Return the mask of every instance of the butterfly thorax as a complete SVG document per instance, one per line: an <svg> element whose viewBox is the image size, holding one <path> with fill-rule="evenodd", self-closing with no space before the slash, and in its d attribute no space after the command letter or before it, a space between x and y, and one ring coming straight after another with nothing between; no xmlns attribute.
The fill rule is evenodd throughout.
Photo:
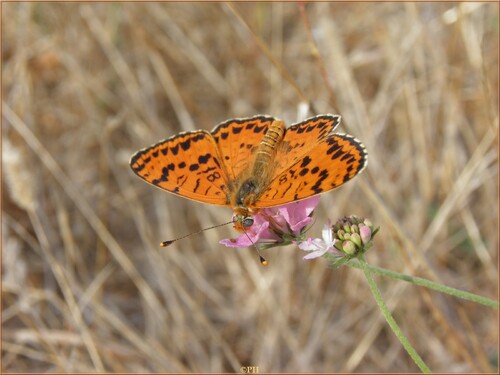
<svg viewBox="0 0 500 375"><path fill-rule="evenodd" d="M267 187L274 172L272 166L276 155L277 147L283 139L286 127L284 122L280 120L274 120L256 149L252 168L250 174L239 179L241 182L237 188L233 198L232 206L235 213L235 228L241 231L245 228L250 227L253 223L252 216L259 212L255 205L262 193Z"/></svg>

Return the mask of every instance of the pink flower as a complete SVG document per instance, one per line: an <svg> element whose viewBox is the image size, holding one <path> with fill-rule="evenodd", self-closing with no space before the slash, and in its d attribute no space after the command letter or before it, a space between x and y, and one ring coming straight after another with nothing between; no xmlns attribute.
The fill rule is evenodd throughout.
<svg viewBox="0 0 500 375"><path fill-rule="evenodd" d="M282 206L263 209L253 217L254 221L253 225L245 230L240 236L234 239L224 239L218 242L228 247L245 247L254 245L266 248L281 245L286 245L301 239L306 227L314 221L311 216L315 208L319 203L320 196L315 196L310 198L295 202L290 203Z"/></svg>
<svg viewBox="0 0 500 375"><path fill-rule="evenodd" d="M271 243L279 241L279 236L273 233L269 228L270 223L262 214L258 214L253 217L254 221L253 225L247 229L245 232L235 239L224 239L218 242L228 247L247 247L259 243L267 242Z"/></svg>
<svg viewBox="0 0 500 375"><path fill-rule="evenodd" d="M336 240L334 240L330 221L328 224L325 224L322 233L322 239L316 238L309 238L306 240L299 243L299 248L305 251L309 251L311 252L302 258L306 260L317 258L322 256L328 252L338 256L343 254L334 247Z"/></svg>

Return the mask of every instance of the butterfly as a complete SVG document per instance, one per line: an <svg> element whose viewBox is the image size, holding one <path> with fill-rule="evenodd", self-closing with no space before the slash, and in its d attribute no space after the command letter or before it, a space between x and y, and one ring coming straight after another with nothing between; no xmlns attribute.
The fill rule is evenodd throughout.
<svg viewBox="0 0 500 375"><path fill-rule="evenodd" d="M180 133L137 152L130 158L130 165L134 173L149 183L167 191L200 202L231 207L234 212L234 228L240 231L253 225L253 217L260 209L278 206L326 192L344 184L363 170L367 164L367 154L364 145L350 134L332 133L340 123L341 116L328 114L312 117L286 128L285 122L273 117L260 115L253 117L228 120L218 125L211 131L201 130Z"/></svg>

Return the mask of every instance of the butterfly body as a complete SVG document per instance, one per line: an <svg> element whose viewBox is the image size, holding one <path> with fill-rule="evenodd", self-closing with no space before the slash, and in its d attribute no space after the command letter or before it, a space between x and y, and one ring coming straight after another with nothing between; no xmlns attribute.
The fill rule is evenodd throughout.
<svg viewBox="0 0 500 375"><path fill-rule="evenodd" d="M255 205L262 193L262 188L268 185L270 179L273 173L273 165L278 146L282 140L285 133L286 127L284 122L279 120L274 120L271 124L259 144L254 153L255 155L252 167L242 171L240 175L236 177L237 185L235 189L235 194L230 194L233 198L231 205L236 215L235 228L239 230L252 224L251 216L258 212Z"/></svg>
<svg viewBox="0 0 500 375"><path fill-rule="evenodd" d="M231 207L235 214L235 228L240 231L253 224L252 216L262 208L272 207L307 198L334 189L351 179L366 166L367 157L365 148L360 141L346 134L334 134L333 131L340 122L340 115L319 115L287 128L284 122L268 116L258 116L227 121L217 126L210 133L204 130L181 133L138 152L131 157L130 166L135 173L149 183L175 194L201 202Z"/></svg>

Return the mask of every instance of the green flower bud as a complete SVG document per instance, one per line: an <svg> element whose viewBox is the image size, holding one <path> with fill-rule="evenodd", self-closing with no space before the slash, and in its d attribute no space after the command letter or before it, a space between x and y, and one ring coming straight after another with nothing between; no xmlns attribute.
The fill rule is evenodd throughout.
<svg viewBox="0 0 500 375"><path fill-rule="evenodd" d="M359 250L360 251L364 252L372 246L374 237L380 228L374 228L371 220L353 215L349 216L345 216L339 219L332 227L333 235L337 240L333 246L346 254L355 256Z"/></svg>
<svg viewBox="0 0 500 375"><path fill-rule="evenodd" d="M362 241L360 235L357 233L353 233L351 236L351 240L358 248L362 248Z"/></svg>
<svg viewBox="0 0 500 375"><path fill-rule="evenodd" d="M342 230L338 230L337 232L337 236L340 240L344 240L344 238L345 232Z"/></svg>
<svg viewBox="0 0 500 375"><path fill-rule="evenodd" d="M340 251L343 252L343 245L342 247L343 242L341 241L336 241L334 245L335 248Z"/></svg>
<svg viewBox="0 0 500 375"><path fill-rule="evenodd" d="M356 247L353 242L349 241L344 241L343 244L342 248L345 253L349 255L353 255L356 251Z"/></svg>

